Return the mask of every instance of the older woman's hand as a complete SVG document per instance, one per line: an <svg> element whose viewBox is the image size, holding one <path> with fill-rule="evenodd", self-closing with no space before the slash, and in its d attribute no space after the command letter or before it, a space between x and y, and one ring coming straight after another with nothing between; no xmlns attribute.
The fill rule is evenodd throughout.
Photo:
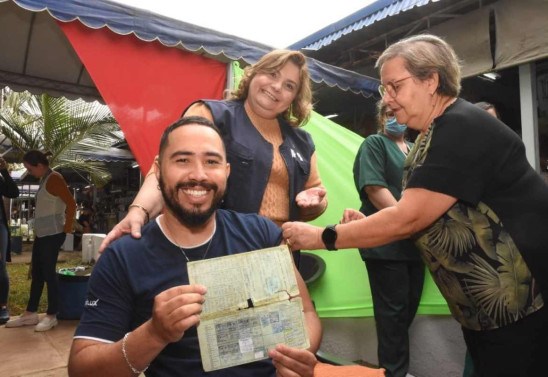
<svg viewBox="0 0 548 377"><path fill-rule="evenodd" d="M357 210L349 208L348 208L344 210L342 219L341 219L340 223L343 224L362 219L366 217L364 214Z"/></svg>
<svg viewBox="0 0 548 377"><path fill-rule="evenodd" d="M288 245L291 245L291 250L305 250L324 249L325 247L321 239L322 228L314 226L301 222L287 222L282 225L283 237Z"/></svg>
<svg viewBox="0 0 548 377"><path fill-rule="evenodd" d="M316 357L310 351L306 350L293 348L281 344L269 351L269 355L272 359L276 370L276 377L313 377L314 373L314 368L317 362Z"/></svg>

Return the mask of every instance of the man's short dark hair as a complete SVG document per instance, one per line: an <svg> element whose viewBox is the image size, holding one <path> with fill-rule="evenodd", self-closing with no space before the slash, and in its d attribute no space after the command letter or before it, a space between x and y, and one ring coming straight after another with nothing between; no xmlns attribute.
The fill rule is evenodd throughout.
<svg viewBox="0 0 548 377"><path fill-rule="evenodd" d="M225 149L224 141L222 137L221 133L218 127L212 122L208 119L204 117L200 116L186 116L179 119L166 128L163 133L160 140L159 151L160 160L164 151L168 145L169 135L176 129L183 126L188 125L199 125L211 128L218 134L221 139L223 145L223 149Z"/></svg>

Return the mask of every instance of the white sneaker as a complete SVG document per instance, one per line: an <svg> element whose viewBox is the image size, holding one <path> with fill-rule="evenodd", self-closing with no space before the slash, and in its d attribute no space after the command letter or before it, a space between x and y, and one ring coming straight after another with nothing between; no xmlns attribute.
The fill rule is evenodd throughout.
<svg viewBox="0 0 548 377"><path fill-rule="evenodd" d="M55 317L56 316L52 317L46 315L36 326L35 329L36 332L42 332L50 330L58 324L57 318Z"/></svg>
<svg viewBox="0 0 548 377"><path fill-rule="evenodd" d="M16 318L8 321L5 326L7 328L12 328L24 326L34 325L38 324L39 320L37 312L25 315L23 314Z"/></svg>

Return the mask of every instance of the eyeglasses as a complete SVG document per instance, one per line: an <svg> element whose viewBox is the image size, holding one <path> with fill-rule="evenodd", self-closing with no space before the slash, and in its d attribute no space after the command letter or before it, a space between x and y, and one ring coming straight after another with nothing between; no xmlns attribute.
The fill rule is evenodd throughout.
<svg viewBox="0 0 548 377"><path fill-rule="evenodd" d="M378 91L382 98L384 97L387 92L391 97L395 99L401 86L397 86L397 84L401 82L410 78L414 78L415 76L414 75L410 75L410 76L394 81L379 85L378 90Z"/></svg>

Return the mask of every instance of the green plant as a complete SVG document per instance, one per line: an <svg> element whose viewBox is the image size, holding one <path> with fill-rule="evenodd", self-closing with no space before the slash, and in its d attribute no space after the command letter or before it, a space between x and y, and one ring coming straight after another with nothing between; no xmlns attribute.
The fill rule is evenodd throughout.
<svg viewBox="0 0 548 377"><path fill-rule="evenodd" d="M21 227L16 225L12 225L11 227L10 225L10 236L13 237L20 237L22 236Z"/></svg>
<svg viewBox="0 0 548 377"><path fill-rule="evenodd" d="M9 311L12 316L19 315L25 311L27 303L29 297L31 280L28 277L29 268L30 262L25 261L23 262L16 262L8 263L7 267L10 279ZM60 257L57 265L57 269L68 267L73 267L78 265L82 265L81 254L78 252L76 256ZM44 289L39 306L38 312L41 313L45 312L47 308L47 295ZM28 254L30 259L30 251L26 251L22 254Z"/></svg>
<svg viewBox="0 0 548 377"><path fill-rule="evenodd" d="M103 153L116 143L124 139L115 120L107 107L98 103L91 103L80 100L71 101L63 97L52 97L46 94L34 95L28 92L15 92L5 89L3 106L0 110L0 132L11 141L11 145L15 152L16 158L20 159L26 151L33 149L51 152L50 167L55 170L63 169L76 171L85 176L89 176L90 181L100 187L110 181L111 176L104 162L88 161L83 157L88 153Z"/></svg>

